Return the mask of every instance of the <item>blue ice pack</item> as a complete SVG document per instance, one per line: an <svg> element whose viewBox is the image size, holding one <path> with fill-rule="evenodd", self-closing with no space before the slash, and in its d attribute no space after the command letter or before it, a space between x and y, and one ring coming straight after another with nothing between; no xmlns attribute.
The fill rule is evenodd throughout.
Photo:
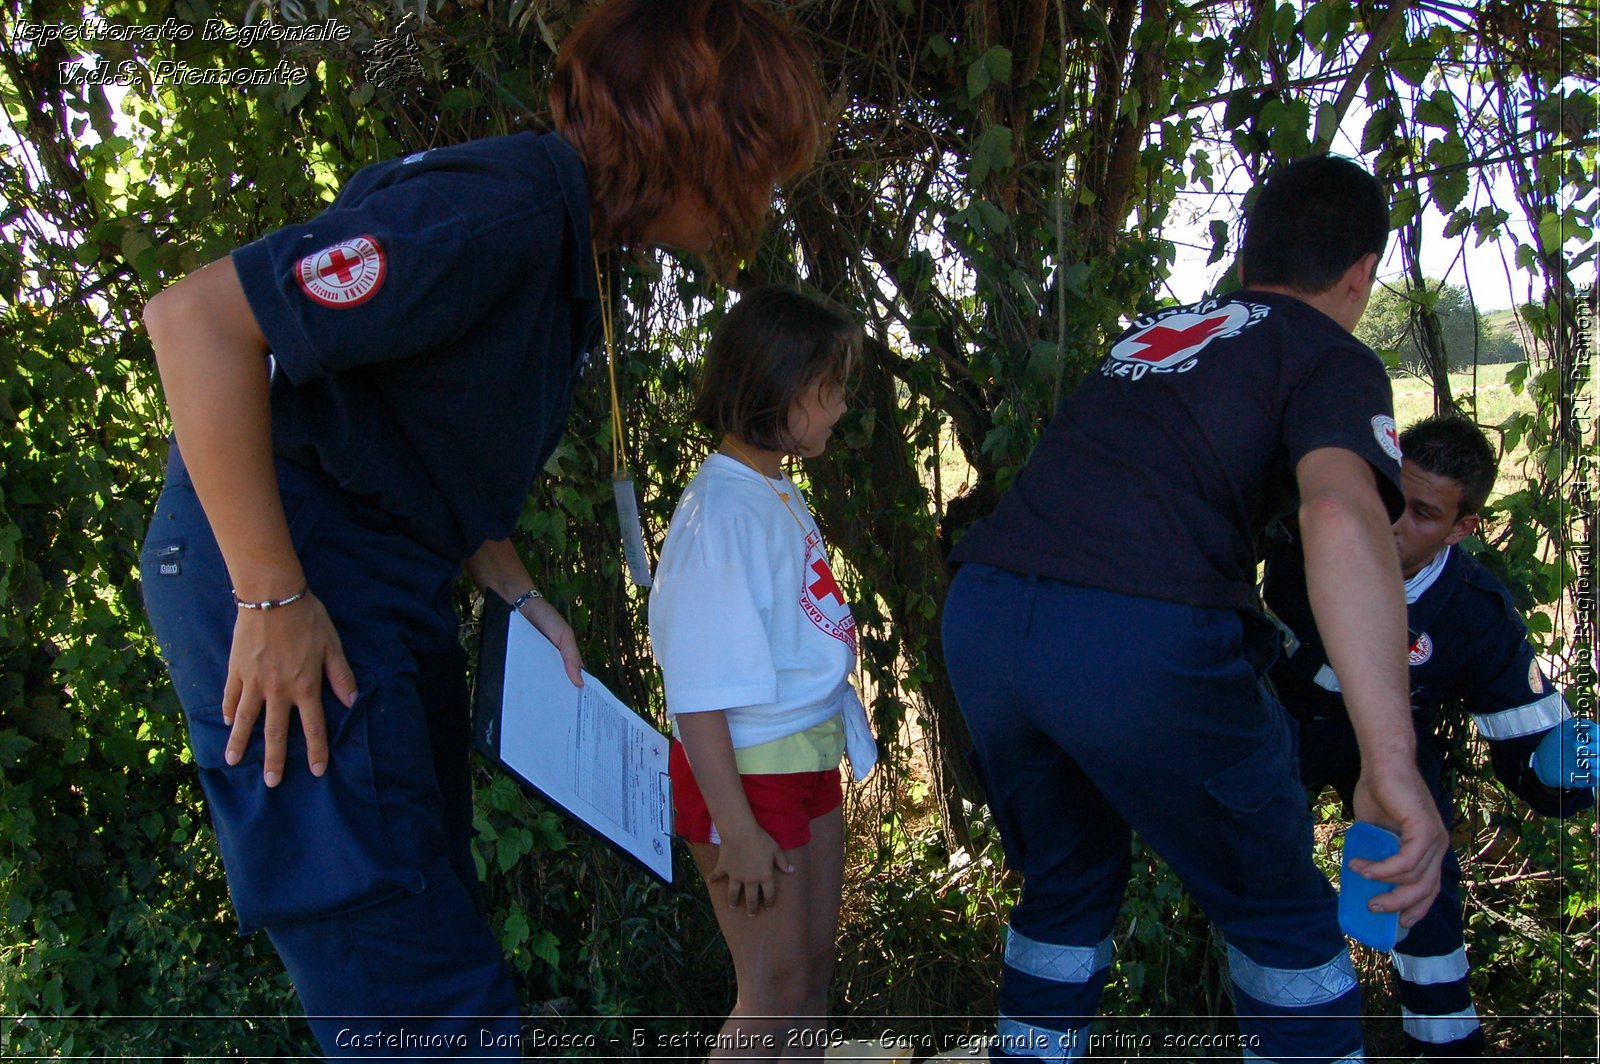
<svg viewBox="0 0 1600 1064"><path fill-rule="evenodd" d="M1346 935L1374 949L1391 950L1398 939L1399 913L1374 913L1367 908L1372 899L1393 889L1393 884L1369 879L1351 869L1349 862L1353 858L1377 862L1395 855L1400 851L1400 840L1394 833L1369 823L1357 821L1351 825L1344 837L1338 900L1338 916L1341 929Z"/></svg>
<svg viewBox="0 0 1600 1064"><path fill-rule="evenodd" d="M1542 783L1549 787L1565 789L1592 788L1596 787L1596 722L1590 719L1569 717L1546 734L1531 757L1531 767Z"/></svg>

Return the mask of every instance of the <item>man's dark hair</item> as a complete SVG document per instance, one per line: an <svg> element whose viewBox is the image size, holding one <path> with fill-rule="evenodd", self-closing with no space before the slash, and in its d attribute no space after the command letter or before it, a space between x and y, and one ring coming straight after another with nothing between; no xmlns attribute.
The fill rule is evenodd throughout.
<svg viewBox="0 0 1600 1064"><path fill-rule="evenodd" d="M806 387L818 381L845 385L860 360L863 340L862 328L848 313L830 301L777 285L752 289L722 318L707 347L694 410L695 418L718 436L729 434L764 450L783 451L789 446L788 419L791 406Z"/></svg>
<svg viewBox="0 0 1600 1064"><path fill-rule="evenodd" d="M1381 184L1358 164L1340 157L1324 155L1295 161L1271 174L1249 211L1242 251L1242 280L1245 286L1274 285L1312 294L1328 291L1354 263L1371 252L1381 257L1386 246L1389 226L1389 204Z"/></svg>
<svg viewBox="0 0 1600 1064"><path fill-rule="evenodd" d="M1405 460L1427 472L1447 478L1460 488L1461 500L1456 519L1479 512L1493 487L1496 477L1497 460L1494 449L1478 426L1460 415L1444 413L1412 424L1398 437Z"/></svg>

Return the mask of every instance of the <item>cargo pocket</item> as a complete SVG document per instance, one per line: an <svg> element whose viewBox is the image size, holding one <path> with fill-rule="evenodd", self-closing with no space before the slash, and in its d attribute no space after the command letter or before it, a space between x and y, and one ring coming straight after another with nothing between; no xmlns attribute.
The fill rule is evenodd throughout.
<svg viewBox="0 0 1600 1064"><path fill-rule="evenodd" d="M291 728L284 778L276 788L268 788L262 780L264 745L259 724L239 765L228 766L223 759L230 728L222 722L219 708L190 714L191 743L210 809L242 933L335 914L406 892L421 892L424 883L414 842L393 832L374 778L371 735L374 708L383 696L380 683L370 677L360 683L361 697L347 710L324 689L331 763L323 778L312 777L306 762L304 735L297 725Z"/></svg>
<svg viewBox="0 0 1600 1064"><path fill-rule="evenodd" d="M1226 847L1227 861L1218 863L1230 885L1241 897L1277 897L1281 885L1297 876L1311 859L1313 843L1309 813L1292 762L1293 748L1285 722L1278 720L1267 740L1242 760L1206 779L1204 787L1215 803L1221 833L1215 844Z"/></svg>

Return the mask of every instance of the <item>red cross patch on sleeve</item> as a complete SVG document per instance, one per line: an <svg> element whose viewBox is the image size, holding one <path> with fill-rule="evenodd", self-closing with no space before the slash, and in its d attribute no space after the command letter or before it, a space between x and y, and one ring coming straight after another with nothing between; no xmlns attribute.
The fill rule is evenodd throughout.
<svg viewBox="0 0 1600 1064"><path fill-rule="evenodd" d="M386 255L376 239L370 236L360 236L337 243L300 259L295 269L296 280L303 292L314 302L333 308L347 308L363 303L374 295L381 287L386 275Z"/></svg>

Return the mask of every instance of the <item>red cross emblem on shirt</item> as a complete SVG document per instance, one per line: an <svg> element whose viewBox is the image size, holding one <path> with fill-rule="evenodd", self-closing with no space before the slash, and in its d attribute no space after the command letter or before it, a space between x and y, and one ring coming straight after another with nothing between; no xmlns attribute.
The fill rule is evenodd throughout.
<svg viewBox="0 0 1600 1064"><path fill-rule="evenodd" d="M341 286L350 284L354 278L354 269L361 265L361 259L347 257L344 247L335 247L328 253L326 261L319 266L318 275L323 278L336 277Z"/></svg>
<svg viewBox="0 0 1600 1064"><path fill-rule="evenodd" d="M359 235L322 249L299 260L295 269L295 278L301 290L313 301L326 307L347 308L363 303L377 292L385 279L387 264L385 252L375 237Z"/></svg>
<svg viewBox="0 0 1600 1064"><path fill-rule="evenodd" d="M810 585L808 590L814 599L819 600L825 597L832 596L841 605L845 604L842 593L825 559L819 559L812 564L811 569L819 578Z"/></svg>
<svg viewBox="0 0 1600 1064"><path fill-rule="evenodd" d="M1130 339L1132 343L1140 345L1143 349L1128 357L1149 362L1161 362L1180 351L1201 346L1230 323L1228 315L1224 314L1216 317L1205 319L1184 329L1179 329L1164 325L1157 325Z"/></svg>

